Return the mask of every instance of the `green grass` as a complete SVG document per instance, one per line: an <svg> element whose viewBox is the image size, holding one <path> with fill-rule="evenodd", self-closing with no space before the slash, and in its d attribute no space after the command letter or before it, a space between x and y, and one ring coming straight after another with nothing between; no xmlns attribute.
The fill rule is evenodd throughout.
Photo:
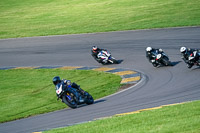
<svg viewBox="0 0 200 133"><path fill-rule="evenodd" d="M104 119L91 122L72 126L64 128L56 129L48 131L42 132L45 133L199 133L200 131L200 101L194 101L196 102L191 102L189 103L172 106L164 107L160 109L148 111L141 112L141 113L123 116L115 116L111 118Z"/></svg>
<svg viewBox="0 0 200 133"><path fill-rule="evenodd" d="M53 77L58 75L62 78L69 79L73 82L75 82L81 86L81 88L87 91L96 99L113 93L117 91L120 86L121 77L113 74L101 72L94 71L90 70L91 71L83 70L72 70L50 69L13 69L9 70L0 70L0 123L30 116L34 115L54 111L68 107L60 101L57 101L57 98L52 80Z"/></svg>
<svg viewBox="0 0 200 133"><path fill-rule="evenodd" d="M193 26L200 25L200 0L125 0L121 1L117 0L0 0L0 38L14 38L19 37L42 36L52 35L71 34L83 33L102 32L112 31L129 30L137 29L160 28L166 27L189 26Z"/></svg>

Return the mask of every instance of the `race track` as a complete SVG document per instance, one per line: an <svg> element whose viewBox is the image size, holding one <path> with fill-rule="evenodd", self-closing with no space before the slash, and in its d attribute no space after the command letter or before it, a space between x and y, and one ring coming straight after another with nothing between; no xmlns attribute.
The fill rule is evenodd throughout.
<svg viewBox="0 0 200 133"><path fill-rule="evenodd" d="M90 55L90 49L94 44L111 52L114 57L124 61L120 64L116 65L108 65L107 67L123 68L126 69L137 70L143 74L142 80L135 86L121 93L99 100L95 101L95 104L88 106L84 106L77 109L65 109L58 111L15 121L0 124L0 133L25 133L48 130L48 129L67 126L75 124L121 113L136 111L136 110L148 108L169 104L195 100L200 100L200 67L194 67L189 70L181 59L179 50L181 46L184 46L194 48L200 48L200 27L187 27L185 28L176 28L162 29L148 30L128 31L92 34L72 35L55 36L12 39L4 39L0 40L0 68L7 67L40 66L95 66L102 67L102 65L97 63ZM162 48L169 56L174 65L173 67L165 67L155 68L149 63L145 57L145 47L150 46L157 48Z"/></svg>

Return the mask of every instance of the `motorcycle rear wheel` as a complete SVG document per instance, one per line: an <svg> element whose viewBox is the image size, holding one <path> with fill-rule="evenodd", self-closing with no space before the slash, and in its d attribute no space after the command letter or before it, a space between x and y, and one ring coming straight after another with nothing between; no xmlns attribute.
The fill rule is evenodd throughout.
<svg viewBox="0 0 200 133"><path fill-rule="evenodd" d="M171 63L168 58L164 56L162 60L163 64L166 66L170 66L171 64Z"/></svg>
<svg viewBox="0 0 200 133"><path fill-rule="evenodd" d="M86 94L85 93L86 97L85 103L89 105L94 103L94 100L92 96L87 92L85 92Z"/></svg>
<svg viewBox="0 0 200 133"><path fill-rule="evenodd" d="M118 64L118 61L112 57L110 60L114 63L111 64Z"/></svg>

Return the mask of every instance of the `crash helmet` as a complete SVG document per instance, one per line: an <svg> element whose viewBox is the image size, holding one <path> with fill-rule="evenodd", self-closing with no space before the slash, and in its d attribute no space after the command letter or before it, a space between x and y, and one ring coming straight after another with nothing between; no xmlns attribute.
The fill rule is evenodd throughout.
<svg viewBox="0 0 200 133"><path fill-rule="evenodd" d="M61 82L61 80L59 76L57 76L52 79L54 80L52 80L54 85L56 85Z"/></svg>
<svg viewBox="0 0 200 133"><path fill-rule="evenodd" d="M150 52L152 49L152 47L147 47L146 50L148 52Z"/></svg>
<svg viewBox="0 0 200 133"><path fill-rule="evenodd" d="M185 47L181 47L180 50L181 54L182 53L186 52L187 48Z"/></svg>
<svg viewBox="0 0 200 133"><path fill-rule="evenodd" d="M98 47L96 46L94 46L92 47L93 51L96 51Z"/></svg>

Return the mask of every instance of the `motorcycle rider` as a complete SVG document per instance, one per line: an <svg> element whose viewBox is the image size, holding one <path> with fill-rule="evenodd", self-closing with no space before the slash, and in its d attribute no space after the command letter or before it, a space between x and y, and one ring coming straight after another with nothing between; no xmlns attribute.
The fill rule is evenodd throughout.
<svg viewBox="0 0 200 133"><path fill-rule="evenodd" d="M70 80L63 79L61 80L59 76L55 76L52 81L53 81L54 86L55 84L55 89L56 87L59 83L62 83L63 84L65 89L67 89L71 87L74 88L83 95L85 94L85 91L80 88L80 86L73 82L72 84ZM57 94L58 100L59 98Z"/></svg>
<svg viewBox="0 0 200 133"><path fill-rule="evenodd" d="M96 46L93 46L91 52L91 54L97 62L102 63L102 62L106 64L107 62L107 60L106 59L102 60L103 59L98 58L98 56L97 56L102 50L107 51L106 49L101 49Z"/></svg>
<svg viewBox="0 0 200 133"><path fill-rule="evenodd" d="M160 64L156 63L155 59L156 58L152 56L155 55L152 53L158 50L160 53L163 53L163 50L161 49L156 49L151 47L147 47L146 50L146 57L149 61L149 62L153 64L154 67L160 67Z"/></svg>
<svg viewBox="0 0 200 133"><path fill-rule="evenodd" d="M181 57L187 65L188 68L191 68L194 64L194 62L189 61L189 58L195 51L199 54L196 54L196 56L194 58L195 61L198 61L200 57L200 50L196 49L186 48L187 47L182 47L180 48L181 56Z"/></svg>

